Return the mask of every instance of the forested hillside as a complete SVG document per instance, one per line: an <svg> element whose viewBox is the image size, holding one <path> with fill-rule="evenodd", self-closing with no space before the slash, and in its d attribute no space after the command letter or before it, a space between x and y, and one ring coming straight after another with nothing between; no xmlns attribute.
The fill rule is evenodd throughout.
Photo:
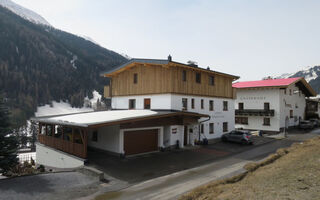
<svg viewBox="0 0 320 200"><path fill-rule="evenodd" d="M114 52L104 48L80 37L68 33L48 26L38 25L30 22L20 17L8 10L0 6L0 93L4 96L12 114L14 121L17 125L23 124L35 111L37 106L49 103L52 100L68 100L72 106L79 107L83 106L83 97L92 95L92 91L96 90L101 93L108 80L99 76L100 72L109 69L126 61L126 58Z"/></svg>

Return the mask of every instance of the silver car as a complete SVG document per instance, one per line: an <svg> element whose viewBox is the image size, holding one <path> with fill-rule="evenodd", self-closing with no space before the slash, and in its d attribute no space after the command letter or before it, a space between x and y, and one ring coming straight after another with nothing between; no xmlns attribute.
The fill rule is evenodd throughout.
<svg viewBox="0 0 320 200"><path fill-rule="evenodd" d="M251 139L251 134L247 131L239 130L235 130L228 133L222 135L221 140L224 142L235 142L243 144L253 144L253 141Z"/></svg>

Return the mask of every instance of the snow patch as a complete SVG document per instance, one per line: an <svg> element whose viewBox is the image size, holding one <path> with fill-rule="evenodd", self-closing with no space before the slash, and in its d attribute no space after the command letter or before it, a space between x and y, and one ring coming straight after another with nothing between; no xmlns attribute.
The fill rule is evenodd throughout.
<svg viewBox="0 0 320 200"><path fill-rule="evenodd" d="M89 99L87 95L87 97L85 97L84 102L84 107L91 107L95 110L100 110L98 109L102 107L106 105L102 102L101 103L102 95L100 94L95 89L92 94L93 94L93 98L91 99Z"/></svg>
<svg viewBox="0 0 320 200"><path fill-rule="evenodd" d="M119 54L129 60L133 59L132 58L126 54L125 53L121 53Z"/></svg>
<svg viewBox="0 0 320 200"><path fill-rule="evenodd" d="M77 67L75 63L75 61L79 58L75 55L73 55L73 57L71 61L69 62L71 63L73 68L76 69L77 69Z"/></svg>
<svg viewBox="0 0 320 200"><path fill-rule="evenodd" d="M49 26L51 26L43 17L36 13L15 3L10 0L0 0L0 5L6 8L23 18L33 23L38 24Z"/></svg>
<svg viewBox="0 0 320 200"><path fill-rule="evenodd" d="M78 36L83 38L84 39L93 43L101 47L102 47L99 43L92 39L91 37L83 35L78 35Z"/></svg>
<svg viewBox="0 0 320 200"><path fill-rule="evenodd" d="M64 101L59 102L53 101L51 105L47 104L43 106L39 106L37 109L37 112L35 112L35 116L38 117L56 115L68 114L85 112L89 112L97 110L100 110L100 108L105 106L105 105L102 101L101 103L102 95L100 94L95 89L92 93L94 98L90 99L87 97L85 97L84 102L84 104L82 108L75 108L71 106L68 102L62 102Z"/></svg>
<svg viewBox="0 0 320 200"><path fill-rule="evenodd" d="M270 78L277 79L279 79L288 78L293 76L297 74L298 74L298 76L304 77L307 82L311 82L310 81L318 78L318 73L316 72L320 72L320 66L316 66L312 67L308 66L297 72L291 73L285 73L279 76L274 76Z"/></svg>
<svg viewBox="0 0 320 200"><path fill-rule="evenodd" d="M58 115L75 113L88 112L93 111L93 109L91 108L74 108L67 102L59 102L53 101L52 104L52 106L48 104L37 108L37 112L35 112L35 116L38 117L54 115Z"/></svg>
<svg viewBox="0 0 320 200"><path fill-rule="evenodd" d="M78 124L93 124L105 122L115 121L123 119L126 119L140 117L149 116L158 114L158 112L149 110L118 110L116 111L104 111L98 112L82 113L70 115L53 117L43 118L42 121L49 121L54 122L54 121L67 123Z"/></svg>

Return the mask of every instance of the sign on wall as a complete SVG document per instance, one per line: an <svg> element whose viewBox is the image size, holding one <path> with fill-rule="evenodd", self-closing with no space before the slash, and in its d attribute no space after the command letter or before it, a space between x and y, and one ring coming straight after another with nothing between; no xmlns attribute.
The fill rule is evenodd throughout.
<svg viewBox="0 0 320 200"><path fill-rule="evenodd" d="M255 96L253 97L240 97L240 100L265 100L266 98L267 97L259 96Z"/></svg>

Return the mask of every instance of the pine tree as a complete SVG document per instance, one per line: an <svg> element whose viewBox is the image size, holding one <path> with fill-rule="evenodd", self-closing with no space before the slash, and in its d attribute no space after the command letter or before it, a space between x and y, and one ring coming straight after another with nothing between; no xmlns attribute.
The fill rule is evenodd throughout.
<svg viewBox="0 0 320 200"><path fill-rule="evenodd" d="M7 108L5 107L4 103L3 98L0 97L0 173L6 174L10 169L18 164L17 152L18 144L17 140L14 136L10 135L10 130L9 113Z"/></svg>

